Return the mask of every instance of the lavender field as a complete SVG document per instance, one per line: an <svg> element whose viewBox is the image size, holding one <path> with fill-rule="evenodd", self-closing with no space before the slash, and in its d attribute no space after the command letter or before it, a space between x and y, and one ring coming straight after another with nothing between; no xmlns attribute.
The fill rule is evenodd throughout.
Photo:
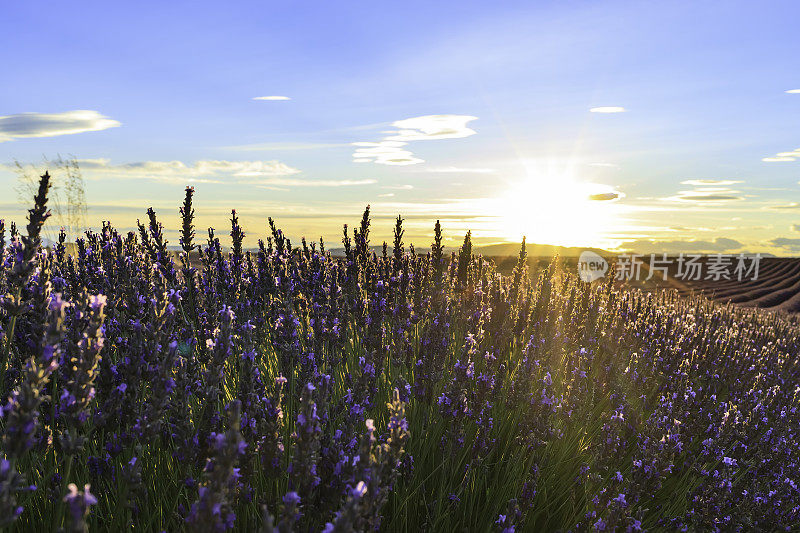
<svg viewBox="0 0 800 533"><path fill-rule="evenodd" d="M9 531L424 531L774 531L800 528L800 364L800 326L788 315L720 305L698 297L621 290L608 283L591 285L553 267L528 273L524 244L512 276L499 275L492 263L473 254L469 234L453 256L444 256L438 222L430 250L403 245L402 217L397 219L394 241L377 254L371 250L369 208L356 228L344 229L345 258L334 258L321 244L291 242L271 220L263 238L257 251L243 250L244 230L232 212L229 251L210 230L202 240L195 235L191 188L180 209L158 217L181 217L181 254L174 256L152 209L137 233L120 234L109 224L69 245L63 236L51 250L41 246L40 231L47 217L48 175L43 176L26 229L0 223L1 356L3 397L0 525Z"/></svg>

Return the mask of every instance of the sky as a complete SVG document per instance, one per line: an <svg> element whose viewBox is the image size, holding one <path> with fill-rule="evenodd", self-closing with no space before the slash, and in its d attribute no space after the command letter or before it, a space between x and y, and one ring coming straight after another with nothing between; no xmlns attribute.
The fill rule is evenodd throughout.
<svg viewBox="0 0 800 533"><path fill-rule="evenodd" d="M87 224L96 229L104 219L127 232L151 205L177 244L178 210L186 185L194 185L199 235L209 226L226 236L231 208L236 208L251 244L266 236L268 215L295 240L323 238L331 248L340 242L342 224L356 225L367 203L373 210L373 244L390 239L395 216L404 216L407 241L428 245L436 219L441 219L448 245L456 245L470 229L477 245L518 241L636 251L800 254L800 91L798 5L793 2L450 1L364 2L32 2L5 3L0 16L0 218L24 221L13 162L43 169L43 158L76 157L86 182Z"/></svg>

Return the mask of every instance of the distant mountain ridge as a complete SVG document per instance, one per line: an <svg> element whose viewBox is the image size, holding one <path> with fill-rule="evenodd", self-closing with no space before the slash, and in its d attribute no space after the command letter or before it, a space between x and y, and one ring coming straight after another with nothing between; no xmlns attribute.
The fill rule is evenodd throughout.
<svg viewBox="0 0 800 533"><path fill-rule="evenodd" d="M588 247L568 247L553 245L530 243L526 243L526 252L529 257L552 257L556 255L563 257L577 257L584 251L592 251L603 256L615 256L615 253L603 249ZM499 243L489 245L479 246L473 245L473 254L489 257L497 257L514 256L519 254L521 243ZM328 250L335 256L344 256L344 249L340 247ZM453 251L459 252L460 247L445 247L445 255L449 255ZM382 245L378 246L370 246L370 250L378 254L382 254ZM415 247L417 252L425 255L430 249L428 245L423 248ZM391 254L392 247L390 244L387 251ZM408 251L410 245L404 245L404 249Z"/></svg>
<svg viewBox="0 0 800 533"><path fill-rule="evenodd" d="M569 247L553 245L530 243L526 243L526 252L529 257L551 257L557 255L561 257L578 257L583 251L591 251L603 256L612 256L617 254L600 248L584 247ZM490 245L473 247L474 253L486 256L501 256L518 255L520 249L521 243L502 243Z"/></svg>

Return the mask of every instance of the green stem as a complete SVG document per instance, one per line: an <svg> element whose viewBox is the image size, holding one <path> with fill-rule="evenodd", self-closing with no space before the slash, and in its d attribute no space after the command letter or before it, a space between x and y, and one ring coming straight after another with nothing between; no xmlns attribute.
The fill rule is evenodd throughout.
<svg viewBox="0 0 800 533"><path fill-rule="evenodd" d="M15 314L10 317L6 335L5 343L2 360L0 363L0 393L4 398L6 395L5 387L8 364L18 315ZM21 288L18 288L14 295L14 301L18 306L20 302L21 292Z"/></svg>
<svg viewBox="0 0 800 533"><path fill-rule="evenodd" d="M58 373L54 371L52 375L50 401L50 431L53 438L56 436L56 410L58 398ZM53 447L54 455L55 457L55 447Z"/></svg>
<svg viewBox="0 0 800 533"><path fill-rule="evenodd" d="M73 459L73 455L68 455L66 459L65 471L61 483L60 500L55 504L57 505L56 512L52 526L52 532L55 533L61 528L64 514L64 503L62 499L66 493L68 481L71 474Z"/></svg>

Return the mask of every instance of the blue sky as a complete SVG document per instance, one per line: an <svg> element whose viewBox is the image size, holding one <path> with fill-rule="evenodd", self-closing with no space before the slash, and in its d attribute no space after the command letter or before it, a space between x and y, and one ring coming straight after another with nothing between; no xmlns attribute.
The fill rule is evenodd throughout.
<svg viewBox="0 0 800 533"><path fill-rule="evenodd" d="M796 67L800 38L796 23L800 7L790 2L416 2L394 3L362 2L140 2L128 5L105 2L33 2L5 5L1 22L4 83L0 84L0 162L41 163L41 157L71 154L80 160L87 183L90 226L107 219L126 229L153 204L170 230L177 227L176 211L186 183L197 186L198 224L225 230L226 212L237 207L252 238L264 235L266 215L275 217L288 233L337 241L342 222L355 223L364 204L373 204L376 240L390 237L392 217L406 215L409 239L426 243L436 218L442 218L452 244L470 227L480 243L518 240L524 234L534 242L672 251L683 247L730 252L745 250L787 254L800 252L800 150L800 92L800 72ZM12 170L0 168L0 216L21 219ZM619 106L625 112L597 113L593 108ZM289 100L253 100L263 96L287 96Z"/></svg>

